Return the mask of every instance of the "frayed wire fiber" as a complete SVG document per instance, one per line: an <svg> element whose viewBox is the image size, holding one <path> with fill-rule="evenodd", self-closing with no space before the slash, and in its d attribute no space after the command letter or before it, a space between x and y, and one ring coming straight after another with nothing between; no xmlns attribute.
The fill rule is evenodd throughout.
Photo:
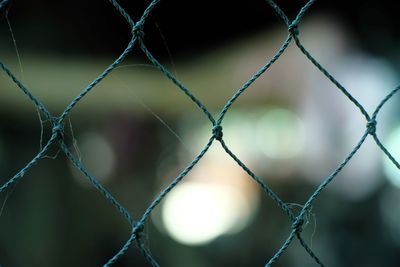
<svg viewBox="0 0 400 267"><path fill-rule="evenodd" d="M224 106L218 116L214 117L207 107L171 72L156 59L148 49L144 41L144 25L147 18L161 0L152 0L138 21L134 22L130 16L118 2L114 0L109 1L131 27L132 37L122 54L67 105L60 116L53 116L43 103L33 95L29 90L0 59L0 68L19 88L32 102L37 109L52 126L52 133L49 139L41 144L39 153L19 171L5 183L0 186L0 193L5 193L5 199L10 190L36 165L44 158L52 147L56 146L67 158L91 183L126 220L131 228L131 233L124 244L122 244L120 250L115 252L102 267L110 267L123 256L134 243L147 261L152 266L160 266L143 241L142 235L147 221L155 208L159 205L168 193L173 190L202 158L207 152L214 142L219 142L223 149L242 169L252 179L259 185L267 197L271 198L282 210L292 222L291 230L281 247L276 248L276 253L272 255L266 255L266 267L272 266L285 252L292 242L296 239L318 266L324 266L322 261L302 237L302 232L307 223L312 204L325 189L336 177L358 151L368 137L372 136L377 145L390 160L400 169L400 165L382 143L376 133L377 122L376 118L382 107L400 90L400 86L396 87L379 103L371 116L360 103L315 59L301 43L299 26L302 18L314 3L315 0L308 1L300 10L295 19L290 20L275 2L271 0L265 0L281 19L288 31L287 37L274 56L270 59L240 87ZM98 84L124 61L124 60L135 48L143 53L154 67L162 73L201 109L210 122L210 138L201 151L191 162L150 204L139 219L133 219L130 214L111 193L107 191L82 163L79 157L75 157L66 144L64 139L65 131L64 125L72 109ZM366 126L365 131L348 155L336 168L331 174L327 176L310 196L304 204L300 205L299 211L294 211L292 205L286 203L258 176L240 160L224 141L222 124L224 117L236 100L262 75L278 60L293 41L306 58L352 102L366 119ZM6 12L10 0L1 0L0 5L0 12Z"/></svg>

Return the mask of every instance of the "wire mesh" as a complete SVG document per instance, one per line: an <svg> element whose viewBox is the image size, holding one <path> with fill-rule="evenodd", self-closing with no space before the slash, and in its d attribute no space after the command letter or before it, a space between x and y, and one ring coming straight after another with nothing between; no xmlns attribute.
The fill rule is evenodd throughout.
<svg viewBox="0 0 400 267"><path fill-rule="evenodd" d="M147 48L144 38L144 28L145 22L151 12L161 0L153 0L147 7L139 20L135 22L120 4L114 0L109 1L130 26L132 35L130 40L122 54L111 64L78 95L70 102L59 116L54 116L39 99L34 96L31 92L13 73L1 60L0 67L6 76L10 78L45 116L52 124L52 134L40 151L29 163L0 187L0 194L9 190L29 172L31 168L39 163L47 154L52 147L59 147L67 158L118 211L131 224L131 233L127 240L121 247L103 266L106 267L111 266L123 256L134 243L152 267L160 265L143 242L142 235L146 223L153 211L176 185L178 185L207 152L214 142L219 142L226 154L236 162L282 210L291 221L291 230L284 242L270 258L266 260L265 266L270 267L280 258L295 239L299 241L301 245L318 266L324 266L323 262L301 236L307 214L318 197L343 169L357 152L369 136L373 138L377 145L399 170L400 165L382 143L376 133L377 122L376 118L381 108L400 90L400 85L394 89L384 98L380 102L372 114L368 113L361 103L348 92L308 51L303 45L300 39L299 25L303 17L316 0L309 0L300 10L292 21L273 0L265 0L286 26L288 31L287 37L273 57L266 62L261 68L248 79L225 104L218 116L214 116L198 98L164 66L159 62ZM126 58L135 47L142 51L149 61L201 109L211 123L209 139L201 151L191 162L150 204L140 218L134 220L130 214L102 185L70 150L64 138L64 122L73 108ZM324 179L310 196L299 211L295 212L267 184L240 160L224 141L222 124L225 116L237 99L262 75L276 62L286 49L293 41L305 57L356 106L365 118L366 124L365 130L358 142L344 160L338 164L335 170ZM0 11L5 11L10 0L2 0L0 4Z"/></svg>

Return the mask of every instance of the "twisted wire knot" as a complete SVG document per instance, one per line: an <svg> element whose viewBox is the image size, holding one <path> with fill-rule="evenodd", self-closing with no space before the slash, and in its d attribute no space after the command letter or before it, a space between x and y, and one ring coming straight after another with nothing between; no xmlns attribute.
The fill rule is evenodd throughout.
<svg viewBox="0 0 400 267"><path fill-rule="evenodd" d="M144 230L144 224L141 222L137 222L139 223L136 223L133 229L135 230L136 228L136 234L135 232L136 236L140 237L139 236L141 235Z"/></svg>
<svg viewBox="0 0 400 267"><path fill-rule="evenodd" d="M144 35L143 27L143 23L137 22L139 23L136 23L134 27L133 26L131 33L139 39L143 39L145 34Z"/></svg>
<svg viewBox="0 0 400 267"><path fill-rule="evenodd" d="M302 217L301 219L297 219L292 225L293 226L291 226L294 231L295 229L295 232L299 233L303 231L303 228L304 220Z"/></svg>
<svg viewBox="0 0 400 267"><path fill-rule="evenodd" d="M367 130L370 135L374 135L376 132L376 128L377 122L374 118L368 121L366 126L367 128Z"/></svg>
<svg viewBox="0 0 400 267"><path fill-rule="evenodd" d="M62 123L57 123L53 125L52 131L53 135L57 135L57 138L60 139L64 139L64 127Z"/></svg>
<svg viewBox="0 0 400 267"><path fill-rule="evenodd" d="M294 21L290 23L288 27L288 30L291 35L298 35L299 33L298 25L297 21Z"/></svg>
<svg viewBox="0 0 400 267"><path fill-rule="evenodd" d="M217 125L213 127L212 132L212 133L216 140L221 141L223 136L222 127L221 125Z"/></svg>

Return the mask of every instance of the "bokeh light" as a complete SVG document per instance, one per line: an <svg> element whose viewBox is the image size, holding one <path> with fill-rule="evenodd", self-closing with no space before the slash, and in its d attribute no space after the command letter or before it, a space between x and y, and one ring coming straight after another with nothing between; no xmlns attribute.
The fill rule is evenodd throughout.
<svg viewBox="0 0 400 267"><path fill-rule="evenodd" d="M115 157L114 152L110 144L106 138L102 135L98 133L93 132L89 132L84 134L77 139L77 155L92 175L96 177L99 181L104 182L110 179L115 166ZM88 181L84 178L80 172L70 163L72 174L81 185L89 185Z"/></svg>
<svg viewBox="0 0 400 267"><path fill-rule="evenodd" d="M240 231L248 222L251 208L244 194L239 190L231 186L194 182L186 182L177 186L166 198L162 208L162 218L165 228L172 238L181 243L189 245L198 245L205 244L224 234L232 233Z"/></svg>
<svg viewBox="0 0 400 267"><path fill-rule="evenodd" d="M236 109L231 111L226 117L223 122L223 133L224 139L228 146L245 158L253 162L258 162L261 157L264 165L269 160L279 160L292 158L300 154L304 146L305 132L305 127L303 121L291 110L283 106L267 106L267 107L248 109ZM186 127L183 131L186 143L194 144L190 149L194 156L202 147L211 134L210 127L208 123L204 125L192 125L186 121L183 123Z"/></svg>
<svg viewBox="0 0 400 267"><path fill-rule="evenodd" d="M358 142L364 133L366 125L366 119L360 112L335 86L328 85L326 77L317 72L313 79L309 79L308 94L301 103L302 115L307 128L306 147L302 158L304 178L317 185L326 177L342 162L344 158ZM333 61L332 70L335 74L337 79L356 99L371 114L382 99L396 86L396 75L389 63L382 59L358 52L336 56ZM372 138L367 138L360 149L342 171L337 179L326 189L351 201L357 201L368 198L379 188L383 181L381 171L381 152ZM389 102L379 114L378 119L379 123L378 132L386 132L390 126L395 111L393 106ZM315 168L315 162L320 162L319 166Z"/></svg>
<svg viewBox="0 0 400 267"><path fill-rule="evenodd" d="M400 187L400 171L387 156L383 154L383 166L384 172L389 181L394 185L398 187ZM399 126L393 130L390 134L386 143L386 146L388 150L395 159L400 159L400 126Z"/></svg>
<svg viewBox="0 0 400 267"><path fill-rule="evenodd" d="M300 119L294 113L287 109L281 108L273 108L266 112L259 120L256 127L256 141L262 151L269 157L276 159L290 158L299 154L304 144L304 127Z"/></svg>

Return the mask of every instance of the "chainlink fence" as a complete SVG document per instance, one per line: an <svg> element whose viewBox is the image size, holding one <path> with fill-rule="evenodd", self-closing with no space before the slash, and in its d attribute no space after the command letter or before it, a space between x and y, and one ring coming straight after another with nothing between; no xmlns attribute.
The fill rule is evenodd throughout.
<svg viewBox="0 0 400 267"><path fill-rule="evenodd" d="M235 93L224 106L218 116L213 116L203 103L165 67L156 59L148 49L144 40L144 28L145 22L151 12L161 0L153 0L147 7L138 21L133 21L130 16L116 0L109 0L114 7L126 21L130 25L132 36L123 53L110 65L77 96L68 104L60 116L54 116L49 111L11 71L1 60L0 66L6 76L10 78L45 116L52 124L52 133L49 139L38 154L23 168L0 187L0 194L7 191L27 174L32 167L40 162L47 154L52 147L58 147L78 170L87 177L91 183L125 218L131 226L131 233L124 245L102 266L106 267L111 266L123 256L134 243L146 259L153 266L159 266L158 262L151 254L141 238L146 223L153 211L162 201L169 192L174 189L203 157L214 142L219 143L225 151L228 157L232 158L259 186L265 193L269 197L278 205L291 221L291 230L283 244L277 248L276 253L272 255L266 255L266 267L272 266L285 252L296 238L308 254L319 266L324 266L323 260L318 257L302 237L302 232L306 219L307 213L311 208L313 203L324 190L335 178L358 151L368 137L373 138L376 144L389 159L400 169L400 165L381 142L376 133L377 119L379 112L386 102L394 96L400 88L400 85L394 89L384 98L380 102L372 114L368 113L361 103L348 92L307 50L302 44L300 37L299 26L303 17L316 0L309 0L300 10L295 18L291 21L287 16L273 0L266 1L286 26L288 31L287 37L274 56L270 59L245 83ZM133 219L130 214L99 182L71 152L64 138L64 126L66 118L82 98L86 97L88 93L118 66L134 49L141 50L149 61L197 105L211 122L209 139L201 151L191 162L150 204L140 218ZM306 58L348 98L359 110L365 118L366 128L358 142L344 160L337 166L335 170L324 179L306 201L299 212L294 212L290 205L286 203L258 176L240 160L224 141L223 134L223 123L224 117L238 98L262 75L278 60L292 41ZM10 0L2 0L0 4L0 11L4 12Z"/></svg>

